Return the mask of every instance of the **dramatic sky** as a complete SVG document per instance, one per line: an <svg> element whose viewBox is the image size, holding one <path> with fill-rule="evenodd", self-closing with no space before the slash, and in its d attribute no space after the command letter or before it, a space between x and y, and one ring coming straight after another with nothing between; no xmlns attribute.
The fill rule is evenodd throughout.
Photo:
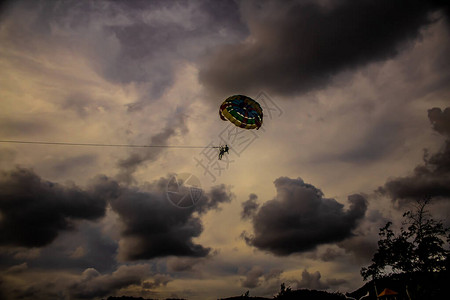
<svg viewBox="0 0 450 300"><path fill-rule="evenodd" d="M98 299L125 295L148 298L180 297L199 300L245 294L272 297L283 282L292 287L347 292L362 286L360 268L369 264L376 247L379 229L389 220L399 229L403 212L411 208L416 198L431 197L430 212L450 226L450 9L438 1L347 0L250 1L11 1L0 6L0 217L0 299ZM258 131L242 130L220 119L217 111L222 101L233 94L245 94L257 100L264 109L264 124ZM111 144L107 147L5 143L13 141ZM218 162L216 145L228 143L231 152ZM133 144L171 147L135 148L116 146Z"/></svg>

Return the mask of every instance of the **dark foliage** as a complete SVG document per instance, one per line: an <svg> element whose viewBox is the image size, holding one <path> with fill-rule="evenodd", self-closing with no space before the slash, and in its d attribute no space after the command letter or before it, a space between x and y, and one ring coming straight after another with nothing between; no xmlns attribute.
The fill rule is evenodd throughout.
<svg viewBox="0 0 450 300"><path fill-rule="evenodd" d="M396 274L372 280L354 292L348 294L348 296L358 299L369 292L369 296L364 300L377 299L376 293L381 293L386 287L398 293L397 300L410 300L406 291L407 288L412 299L417 300L431 300L446 299L448 296L446 291L446 287L450 281L450 273L446 271L445 272L402 274Z"/></svg>
<svg viewBox="0 0 450 300"><path fill-rule="evenodd" d="M425 208L430 199L418 200L414 211L407 211L403 216L407 220L402 224L407 226L407 228L402 228L397 236L391 228L392 224L390 221L381 229L379 234L381 238L378 242L378 250L374 255L370 266L361 269L361 274L366 281L369 277L374 279L389 275L388 271L390 267L393 273L426 273L439 272L447 270L449 251L444 246L446 237L448 244L449 238L450 228L444 228L442 222L434 220Z"/></svg>
<svg viewBox="0 0 450 300"><path fill-rule="evenodd" d="M284 283L281 283L280 291L273 299L261 297L249 297L248 294L232 297L220 299L221 300L279 300L302 299L315 300L315 299L319 300L323 299L326 300L345 299L344 295L340 293L330 293L323 291L311 290L305 289L293 290L289 287L286 287Z"/></svg>
<svg viewBox="0 0 450 300"><path fill-rule="evenodd" d="M371 299L376 299L375 292L379 294L386 288L394 290L398 293L397 299L444 299L446 285L450 282L449 258L450 252L446 245L450 240L450 228L444 228L442 222L434 220L426 209L430 198L416 201L415 210L403 213L405 220L399 234L395 234L391 227L393 223L389 222L379 231L378 251L374 255L370 266L361 269L361 274L366 281L371 276L371 281L362 288L371 292Z"/></svg>

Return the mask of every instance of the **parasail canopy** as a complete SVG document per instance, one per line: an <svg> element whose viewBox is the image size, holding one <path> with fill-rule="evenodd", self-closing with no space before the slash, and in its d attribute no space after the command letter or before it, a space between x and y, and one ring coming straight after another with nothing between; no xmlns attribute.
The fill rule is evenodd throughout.
<svg viewBox="0 0 450 300"><path fill-rule="evenodd" d="M249 97L242 95L235 95L226 99L221 105L219 110L219 114L222 120L226 121L227 120L231 122L237 126L241 128L250 129L259 129L263 122L263 112L261 106L254 100Z"/></svg>

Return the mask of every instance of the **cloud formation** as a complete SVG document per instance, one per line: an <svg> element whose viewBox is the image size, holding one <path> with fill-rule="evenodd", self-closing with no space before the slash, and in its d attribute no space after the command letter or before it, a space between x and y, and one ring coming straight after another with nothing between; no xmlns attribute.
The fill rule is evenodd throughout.
<svg viewBox="0 0 450 300"><path fill-rule="evenodd" d="M261 278L264 274L264 270L259 266L254 266L251 270L246 273L245 279L241 283L243 287L252 288L254 288L260 285L260 276Z"/></svg>
<svg viewBox="0 0 450 300"><path fill-rule="evenodd" d="M250 219L254 216L256 212L259 207L259 205L257 202L258 197L257 196L256 194L250 194L249 197L249 199L241 204L242 206L241 219L246 220L246 219Z"/></svg>
<svg viewBox="0 0 450 300"><path fill-rule="evenodd" d="M364 216L367 206L367 201L363 196L354 194L347 198L351 205L347 211L343 211L343 205L332 199L324 198L322 192L311 184L307 184L301 179L292 179L285 177L280 177L274 181L277 192L277 196L272 200L265 202L252 219L254 232L254 236L246 239L249 244L259 249L268 251L276 255L287 255L297 252L301 252L314 249L317 245L340 241L352 235L352 230L356 227L359 220Z"/></svg>
<svg viewBox="0 0 450 300"><path fill-rule="evenodd" d="M265 270L261 266L257 265L245 272L245 278L241 280L241 286L248 288L255 288L259 286L263 285L267 287L275 284L278 288L278 282L283 271L283 270L277 268L275 269Z"/></svg>
<svg viewBox="0 0 450 300"><path fill-rule="evenodd" d="M76 271L83 270L87 268L94 268L101 273L114 271L118 264L116 259L118 247L117 241L105 233L100 220L99 222L82 222L77 226L77 230L69 233L60 234L54 242L41 249L38 256L33 259L31 266L42 270L49 269L55 269ZM15 261L19 262L23 260L15 256L7 258L11 261Z"/></svg>
<svg viewBox="0 0 450 300"><path fill-rule="evenodd" d="M164 147L155 147L153 148L141 148L130 153L127 158L119 160L117 164L119 168L119 172L117 176L118 180L127 184L136 183L133 176L137 169L143 164L155 161L165 149ZM167 146L170 138L179 134L187 134L188 129L185 123L185 117L181 114L176 113L176 114L170 118L165 127L158 133L151 136L148 143L149 145L158 146Z"/></svg>
<svg viewBox="0 0 450 300"><path fill-rule="evenodd" d="M327 284L323 283L321 279L321 275L319 271L317 271L313 273L308 272L305 268L302 273L302 279L299 281L297 281L297 288L303 288L317 290L322 290L330 288Z"/></svg>
<svg viewBox="0 0 450 300"><path fill-rule="evenodd" d="M116 56L107 64L103 64L101 71L105 77L116 82L125 83L133 82L150 84L150 94L152 98L158 98L173 84L176 65L183 59L195 59L204 52L214 42L223 42L233 36L241 36L245 28L238 16L238 5L233 1L203 1L189 2L155 1L145 2L120 2L111 6L111 11L123 13L132 21L127 24L121 24L106 26L106 32L113 35L119 45L119 50ZM149 13L143 14L143 10Z"/></svg>
<svg viewBox="0 0 450 300"><path fill-rule="evenodd" d="M177 69L185 61L195 61L215 45L230 42L235 42L246 34L247 30L239 17L239 5L234 1L213 1L200 1L108 1L92 2L64 1L59 3L49 2L18 1L5 7L2 35L7 39L8 43L23 50L39 54L51 48L63 49L83 55L97 74L112 83L120 85L134 84L142 91L142 95L136 101L141 104L159 99L174 83ZM81 103L73 103L76 107ZM84 114L84 109L78 112Z"/></svg>
<svg viewBox="0 0 450 300"><path fill-rule="evenodd" d="M71 294L77 298L88 299L96 297L102 297L112 293L122 288L132 285L141 285L141 284L146 276L150 275L150 266L145 264L138 265L133 265L129 266L125 265L119 267L117 270L110 274L101 275L96 269L90 268L86 269L82 274L81 278L70 287Z"/></svg>
<svg viewBox="0 0 450 300"><path fill-rule="evenodd" d="M154 182L148 183L140 189L129 187L121 187L116 190L117 194L110 202L112 208L119 216L122 223L122 238L120 242L119 255L122 260L137 260L174 255L179 256L204 257L209 254L211 249L193 242L193 238L197 237L204 231L199 215L213 209L217 209L220 203L230 202L233 196L227 187L223 185L213 187L208 193L204 193L194 206L183 208L177 207L167 200L167 187L171 178L161 178ZM110 184L115 185L111 180Z"/></svg>
<svg viewBox="0 0 450 300"><path fill-rule="evenodd" d="M341 279L331 278L324 281L322 279L322 274L318 271L311 273L305 268L302 272L302 276L301 280L293 280L296 284L298 289L322 290L324 290L344 284L348 281Z"/></svg>
<svg viewBox="0 0 450 300"><path fill-rule="evenodd" d="M443 150L430 156L426 152L424 158L425 164L417 166L410 176L401 177L388 180L383 187L381 187L377 190L382 194L387 195L397 202L401 205L412 200L428 198L450 198L450 108L448 107L445 109L435 108L428 110L428 116L434 130L446 137L445 144Z"/></svg>
<svg viewBox="0 0 450 300"><path fill-rule="evenodd" d="M65 186L41 179L37 174L30 170L21 168L17 168L11 171L1 172L0 177L0 245L10 245L28 247L42 247L52 242L61 231L73 229L75 225L74 220L95 220L105 215L107 200L104 194L99 193L95 185L85 191L74 185L70 186Z"/></svg>
<svg viewBox="0 0 450 300"><path fill-rule="evenodd" d="M250 30L250 37L243 42L218 47L204 64L199 75L200 80L207 86L219 92L228 94L232 91L251 91L266 90L272 93L288 95L304 92L326 85L339 72L394 57L398 52L398 48L405 43L418 37L421 27L431 23L429 13L441 7L431 2L417 1L343 1L329 3L322 5L313 1L294 1L265 1L243 2L241 10Z"/></svg>
<svg viewBox="0 0 450 300"><path fill-rule="evenodd" d="M172 272L190 272L195 271L195 266L203 262L202 260L194 257L169 257L166 262L168 270Z"/></svg>
<svg viewBox="0 0 450 300"><path fill-rule="evenodd" d="M0 245L8 245L30 247L43 247L53 242L61 231L75 229L75 220L96 220L104 216L107 203L111 205L112 210L117 213L122 224L121 239L119 243L119 256L124 260L148 259L171 255L201 257L207 256L211 249L195 243L191 240L199 236L204 229L199 215L218 208L220 204L230 202L233 196L228 187L221 185L215 186L208 192L204 192L193 207L183 208L174 206L167 198L167 189L170 178L164 178L140 187L123 186L118 182L105 176L97 176L86 190L73 186L66 186L43 180L31 170L18 168L9 172L2 172L0 179ZM85 263L96 257L96 251L101 249L115 252L116 247L107 240L99 239L97 243L88 239L83 247L79 248L77 253L71 253L71 260L63 265L68 266L72 263ZM68 259L64 256L51 256L45 255L36 261L36 264ZM108 262L110 258L105 257L98 262ZM97 233L91 229L93 236ZM84 252L91 249L89 253ZM104 267L101 263L97 265Z"/></svg>

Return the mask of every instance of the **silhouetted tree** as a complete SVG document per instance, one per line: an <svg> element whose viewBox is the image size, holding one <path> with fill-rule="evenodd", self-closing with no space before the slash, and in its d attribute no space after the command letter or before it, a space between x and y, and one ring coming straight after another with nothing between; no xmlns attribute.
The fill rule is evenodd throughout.
<svg viewBox="0 0 450 300"><path fill-rule="evenodd" d="M280 287L280 292L275 297L275 299L279 299L280 298L285 297L290 294L292 290L290 289L292 288L288 287L286 289L285 283L282 283Z"/></svg>
<svg viewBox="0 0 450 300"><path fill-rule="evenodd" d="M392 223L388 222L384 227L380 228L379 234L381 238L378 242L378 248L372 259L372 264L361 269L361 275L365 281L369 278L376 279L384 275L388 275L390 269L394 273L433 272L437 272L446 270L448 266L448 262L449 250L444 249L444 238L449 243L450 237L450 228L444 228L442 222L432 219L430 213L426 210L426 206L431 199L417 201L414 211L407 211L402 215L406 220L403 224L407 228L401 227L400 234L396 236L391 228Z"/></svg>

